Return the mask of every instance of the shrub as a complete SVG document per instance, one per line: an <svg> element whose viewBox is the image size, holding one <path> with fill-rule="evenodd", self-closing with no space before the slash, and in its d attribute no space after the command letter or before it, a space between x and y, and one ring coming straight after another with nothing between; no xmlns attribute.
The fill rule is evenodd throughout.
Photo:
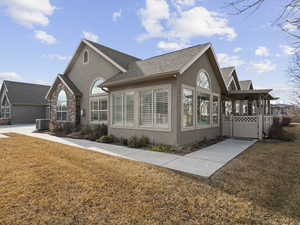
<svg viewBox="0 0 300 225"><path fill-rule="evenodd" d="M57 133L61 133L63 132L63 128L61 124L59 123L54 122L50 122L49 126L49 130L54 133L57 134Z"/></svg>
<svg viewBox="0 0 300 225"><path fill-rule="evenodd" d="M145 146L149 145L150 142L148 137L146 136L142 136L139 141L140 142L140 146L143 147L147 147Z"/></svg>
<svg viewBox="0 0 300 225"><path fill-rule="evenodd" d="M294 141L295 139L295 135L292 133L290 133L283 128L281 123L279 123L279 118L278 121L274 122L269 131L269 138L278 140L287 141Z"/></svg>
<svg viewBox="0 0 300 225"><path fill-rule="evenodd" d="M121 137L120 142L122 145L128 146L128 139Z"/></svg>
<svg viewBox="0 0 300 225"><path fill-rule="evenodd" d="M108 132L108 130L107 125L103 124L99 125L97 125L91 128L88 134L86 134L88 139L94 141L102 137L103 136L107 136Z"/></svg>
<svg viewBox="0 0 300 225"><path fill-rule="evenodd" d="M151 148L152 151L161 152L172 152L176 151L171 145L159 144L160 145L156 145Z"/></svg>
<svg viewBox="0 0 300 225"><path fill-rule="evenodd" d="M104 143L112 143L114 140L113 136L104 136L100 137L98 140L97 138L97 142Z"/></svg>
<svg viewBox="0 0 300 225"><path fill-rule="evenodd" d="M137 136L133 136L129 138L128 141L128 146L134 148L138 148L142 147L140 145L140 141L138 137Z"/></svg>
<svg viewBox="0 0 300 225"><path fill-rule="evenodd" d="M91 127L87 125L83 126L82 126L80 131L81 135L87 135L91 133L92 131Z"/></svg>
<svg viewBox="0 0 300 225"><path fill-rule="evenodd" d="M281 124L283 125L281 126L289 126L291 122L291 118L289 117L283 117L282 120Z"/></svg>

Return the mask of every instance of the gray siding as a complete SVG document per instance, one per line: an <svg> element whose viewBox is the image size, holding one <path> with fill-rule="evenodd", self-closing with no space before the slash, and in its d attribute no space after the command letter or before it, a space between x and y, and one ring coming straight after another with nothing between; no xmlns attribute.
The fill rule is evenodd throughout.
<svg viewBox="0 0 300 225"><path fill-rule="evenodd" d="M12 119L12 124L25 123L35 123L36 118L37 119L41 119L46 117L46 106L13 106L11 107Z"/></svg>
<svg viewBox="0 0 300 225"><path fill-rule="evenodd" d="M201 141L205 137L209 139L216 137L221 135L221 131L220 127L218 128L209 128L201 129L187 130L183 131L181 122L182 118L181 112L182 108L182 84L188 85L196 88L196 80L200 70L202 69L206 70L209 74L211 80L212 92L216 93L221 94L221 89L217 79L213 68L206 53L195 62L185 73L178 77L177 82L177 88L178 90L177 95L177 99L181 99L177 103L177 111L179 112L177 115L177 121L181 121L177 123L178 136L177 134L178 145L186 145Z"/></svg>
<svg viewBox="0 0 300 225"><path fill-rule="evenodd" d="M96 79L101 77L106 80L111 77L120 72L116 67L106 60L93 50L87 46L82 49L70 72L67 75L69 78L82 93L81 102L81 109L85 110L85 115L81 119L81 124L88 124L90 115L89 110L89 104L90 90L91 86ZM86 49L89 51L89 64L83 64L83 54Z"/></svg>

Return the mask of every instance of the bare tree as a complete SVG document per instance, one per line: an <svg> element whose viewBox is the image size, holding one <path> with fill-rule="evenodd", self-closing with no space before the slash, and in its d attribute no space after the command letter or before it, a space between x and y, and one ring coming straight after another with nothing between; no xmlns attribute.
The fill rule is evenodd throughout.
<svg viewBox="0 0 300 225"><path fill-rule="evenodd" d="M283 0L282 10L280 14L274 19L273 23L279 26L283 31L287 33L294 38L293 44L296 49L296 52L288 69L288 76L290 77L292 85L291 89L294 90L292 95L295 103L300 105L300 51L299 53L300 45L300 33L299 35L300 27L300 0ZM228 0L230 2L226 4L226 7L230 7L233 11L232 12L233 15L238 15L243 14L248 12L253 13L258 10L262 7L268 2L276 2L278 5L278 0Z"/></svg>

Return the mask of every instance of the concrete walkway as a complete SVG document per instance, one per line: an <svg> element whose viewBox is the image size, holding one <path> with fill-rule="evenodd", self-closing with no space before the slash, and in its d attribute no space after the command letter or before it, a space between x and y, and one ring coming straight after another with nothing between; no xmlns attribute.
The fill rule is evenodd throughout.
<svg viewBox="0 0 300 225"><path fill-rule="evenodd" d="M35 128L33 125L16 125L14 126L0 126L0 134L12 132L29 136L39 138L64 144L89 150L137 161L147 163L196 175L204 177L210 177L218 170L228 163L231 160L256 142L255 140L251 141L230 139L189 154L182 156L166 153L155 152L135 149L124 146L120 146L100 143L84 140L57 137L46 134L36 133L32 133Z"/></svg>

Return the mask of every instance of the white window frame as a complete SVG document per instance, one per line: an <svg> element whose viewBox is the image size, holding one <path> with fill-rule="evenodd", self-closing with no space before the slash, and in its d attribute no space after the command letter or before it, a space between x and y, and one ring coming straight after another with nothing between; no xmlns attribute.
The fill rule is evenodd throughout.
<svg viewBox="0 0 300 225"><path fill-rule="evenodd" d="M113 128L136 129L152 131L156 131L171 132L172 128L172 115L171 111L172 107L172 99L171 97L172 93L172 88L171 84L166 84L164 85L151 86L140 88L134 88L128 89L124 91L116 91L111 93L110 100L111 101L110 108L110 114L111 118L110 125ZM140 106L141 102L140 101L140 93L146 91L156 90L158 89L167 90L168 92L168 128L164 128L152 126L141 126L140 123ZM113 103L112 101L113 95L120 94L125 95L123 94L130 93L134 92L134 116L134 120L135 122L133 126L128 126L124 123L124 119L126 118L122 113L122 117L123 123L121 124L113 124ZM122 112L123 114L124 112L124 98L123 96Z"/></svg>
<svg viewBox="0 0 300 225"><path fill-rule="evenodd" d="M90 59L89 61L90 55L88 48L87 50L86 48L83 52L83 58L82 58L84 66L85 64L89 64ZM85 55L87 52L87 60L85 63Z"/></svg>
<svg viewBox="0 0 300 225"><path fill-rule="evenodd" d="M0 114L0 119L10 119L11 117L11 106L9 101L6 95L4 95L4 96L1 100L0 111L1 109ZM8 105L4 106L2 105L5 98L6 98L6 99L8 103ZM4 113L2 113L2 110L4 110ZM2 117L1 115L3 114L4 116ZM8 117L5 115L8 114Z"/></svg>
<svg viewBox="0 0 300 225"><path fill-rule="evenodd" d="M61 122L68 122L68 96L66 91L62 89L58 92L60 93L57 95L56 106L56 113L55 111L56 115L55 115L56 117L56 121ZM58 102L59 102L58 98L60 94L62 91L65 93L66 97L66 110L64 111L60 110L59 112L58 110ZM66 113L66 120L58 120L57 113Z"/></svg>
<svg viewBox="0 0 300 225"><path fill-rule="evenodd" d="M197 130L211 128L215 128L220 127L221 108L220 104L221 100L221 95L212 91L212 84L210 75L206 70L202 69L200 69L196 78L195 86L185 85L187 84L182 84L181 91L181 131ZM210 111L210 124L208 125L200 125L198 124L197 103L198 93L206 94L210 96L210 105L209 103ZM184 97L183 93L184 89L188 89L193 90L194 95L193 96L193 127L185 127L183 123L184 122L183 118L184 116L183 103ZM206 73L207 76L209 81L209 85L210 89L203 88L198 86L198 81L199 77L202 72ZM218 98L218 124L213 124L213 96L219 97Z"/></svg>
<svg viewBox="0 0 300 225"><path fill-rule="evenodd" d="M109 98L106 94L106 96L101 96L95 97L97 96L91 97L90 96L89 107L89 123L94 124L107 124L109 119ZM107 112L107 120L92 120L92 112L94 112L95 111L99 113L102 112ZM107 109L105 110L100 110L100 101L104 99L106 99L107 103ZM98 101L98 105L99 109L97 110L93 110L92 107L92 102L95 102L93 101Z"/></svg>
<svg viewBox="0 0 300 225"><path fill-rule="evenodd" d="M181 93L182 91L181 102L181 116L182 114L181 122L182 130L186 131L189 130L194 130L195 128L196 119L195 112L196 112L195 110L196 100L195 96L196 92L196 88L185 84L182 84ZM184 89L187 89L193 91L193 125L191 126L185 126L183 118L184 116Z"/></svg>

